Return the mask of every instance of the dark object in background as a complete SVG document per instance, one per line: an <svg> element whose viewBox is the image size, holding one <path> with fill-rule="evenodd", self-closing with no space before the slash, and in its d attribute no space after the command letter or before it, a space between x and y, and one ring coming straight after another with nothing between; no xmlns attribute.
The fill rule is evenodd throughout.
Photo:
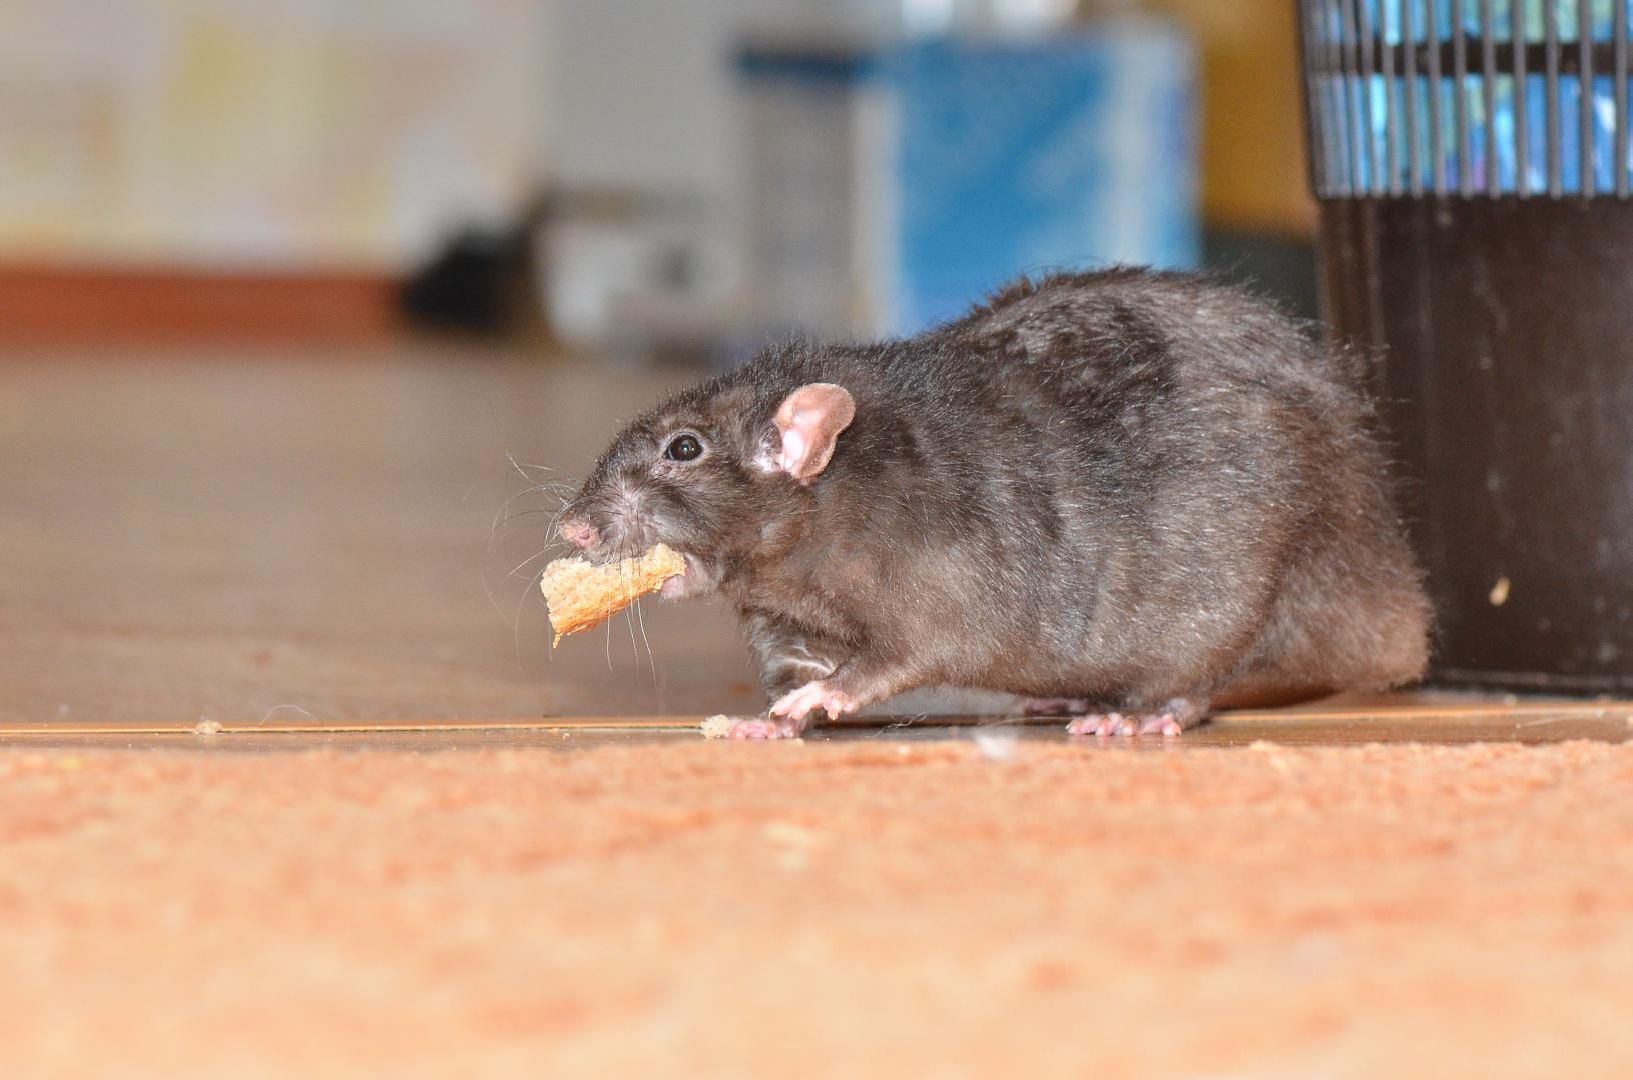
<svg viewBox="0 0 1633 1080"><path fill-rule="evenodd" d="M544 205L543 201L508 229L464 229L453 236L439 254L404 285L401 300L404 313L422 327L497 336L509 334L537 322L538 273L534 242Z"/></svg>
<svg viewBox="0 0 1633 1080"><path fill-rule="evenodd" d="M1581 3L1517 3L1497 20L1491 2L1300 0L1313 184L1322 202L1323 300L1333 334L1376 352L1387 416L1408 473L1405 501L1439 612L1440 633L1431 676L1446 682L1556 691L1613 691L1633 688L1633 208L1629 201L1628 6Z"/></svg>
<svg viewBox="0 0 1633 1080"><path fill-rule="evenodd" d="M1206 269L1222 280L1237 284L1275 301L1290 316L1314 322L1320 315L1317 281L1317 256L1312 241L1267 232L1238 229L1210 228L1203 233L1203 262Z"/></svg>

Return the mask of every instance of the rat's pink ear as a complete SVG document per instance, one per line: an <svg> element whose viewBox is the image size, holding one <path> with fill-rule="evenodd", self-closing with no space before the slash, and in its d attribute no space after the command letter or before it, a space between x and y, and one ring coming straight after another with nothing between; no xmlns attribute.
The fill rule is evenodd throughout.
<svg viewBox="0 0 1633 1080"><path fill-rule="evenodd" d="M833 454L837 438L854 420L855 404L852 396L844 387L829 383L812 383L799 388L786 397L777 411L776 423L781 435L781 446L776 465L802 484L808 484L825 469Z"/></svg>

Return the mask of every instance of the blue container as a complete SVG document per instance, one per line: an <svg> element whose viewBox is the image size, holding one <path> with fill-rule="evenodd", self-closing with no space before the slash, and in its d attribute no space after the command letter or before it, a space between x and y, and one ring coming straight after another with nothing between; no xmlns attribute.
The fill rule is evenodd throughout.
<svg viewBox="0 0 1633 1080"><path fill-rule="evenodd" d="M1020 273L1131 263L1183 268L1196 266L1200 248L1196 203L1195 64L1189 42L1165 25L1141 20L1071 36L1034 41L940 41L858 50L750 47L739 57L748 123L748 285L752 321L767 327L794 326L819 333L910 334L965 311L971 303Z"/></svg>

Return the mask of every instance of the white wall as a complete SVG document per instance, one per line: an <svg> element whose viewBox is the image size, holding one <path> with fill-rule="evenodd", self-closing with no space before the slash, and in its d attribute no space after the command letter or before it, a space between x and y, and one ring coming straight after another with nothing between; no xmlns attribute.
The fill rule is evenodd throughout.
<svg viewBox="0 0 1633 1080"><path fill-rule="evenodd" d="M687 321L724 319L735 294L739 268L740 193L744 173L734 67L735 52L744 33L834 27L859 0L549 0L548 118L540 127L540 152L548 176L570 190L632 193L682 205L664 219L626 225L587 220L559 222L544 244L551 293L546 300L555 331L565 340L584 345L605 344L613 332L640 335L638 310L688 310ZM686 251L698 277L686 293L666 295L653 270L674 250Z"/></svg>
<svg viewBox="0 0 1633 1080"><path fill-rule="evenodd" d="M404 268L425 254L449 224L471 217L501 220L508 217L538 178L538 129L545 109L543 0L279 0L0 0L0 260L39 262Z"/></svg>
<svg viewBox="0 0 1633 1080"><path fill-rule="evenodd" d="M830 26L855 0L553 0L551 7L551 77L548 157L557 176L568 185L670 190L715 199L728 198L736 179L736 134L731 63L736 42L749 27Z"/></svg>

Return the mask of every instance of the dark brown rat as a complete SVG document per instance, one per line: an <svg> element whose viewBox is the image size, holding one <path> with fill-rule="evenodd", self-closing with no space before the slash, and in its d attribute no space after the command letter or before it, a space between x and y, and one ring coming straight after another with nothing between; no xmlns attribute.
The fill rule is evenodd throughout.
<svg viewBox="0 0 1633 1080"><path fill-rule="evenodd" d="M1384 687L1417 679L1425 666L1429 609L1390 494L1386 464L1354 359L1318 345L1268 304L1241 291L1185 275L1122 269L1018 282L964 318L911 339L869 344L785 343L650 410L619 433L570 505L561 532L599 561L635 553L661 540L685 555L689 570L664 588L671 598L718 591L737 609L771 705L765 718L737 725L741 736L794 736L819 712L835 717L921 685L1008 691L1074 715L1073 732L1178 734L1220 700Z"/></svg>

